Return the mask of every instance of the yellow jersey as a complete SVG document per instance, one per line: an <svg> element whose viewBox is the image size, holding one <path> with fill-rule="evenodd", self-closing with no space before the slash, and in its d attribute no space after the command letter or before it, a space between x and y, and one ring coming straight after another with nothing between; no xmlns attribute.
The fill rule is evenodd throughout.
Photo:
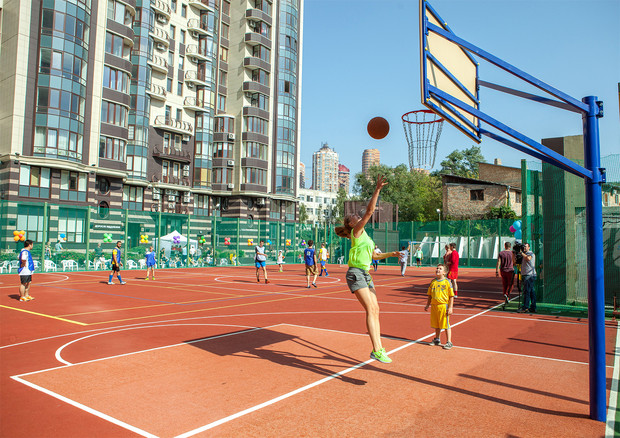
<svg viewBox="0 0 620 438"><path fill-rule="evenodd" d="M446 277L442 280L433 279L428 289L428 294L431 298L431 304L440 305L449 303L449 298L454 296L453 290L451 286L451 282Z"/></svg>

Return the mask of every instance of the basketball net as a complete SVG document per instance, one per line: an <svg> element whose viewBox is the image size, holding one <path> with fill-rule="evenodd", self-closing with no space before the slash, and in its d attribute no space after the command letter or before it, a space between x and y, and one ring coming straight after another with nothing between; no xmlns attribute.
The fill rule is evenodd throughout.
<svg viewBox="0 0 620 438"><path fill-rule="evenodd" d="M409 166L411 170L416 169L431 169L434 167L438 141L441 134L444 120L429 110L420 110L407 113L402 116L403 126L408 145L409 159Z"/></svg>

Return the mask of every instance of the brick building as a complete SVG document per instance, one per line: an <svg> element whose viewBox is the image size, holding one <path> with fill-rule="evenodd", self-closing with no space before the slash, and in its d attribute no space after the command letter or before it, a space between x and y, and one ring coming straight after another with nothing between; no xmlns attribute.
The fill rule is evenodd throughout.
<svg viewBox="0 0 620 438"><path fill-rule="evenodd" d="M443 216L458 219L478 219L483 217L489 212L490 208L495 208L507 205L519 216L521 215L521 169L503 166L500 160L495 160L495 164L485 163L479 163L479 179L468 178L452 175L442 175L442 192Z"/></svg>

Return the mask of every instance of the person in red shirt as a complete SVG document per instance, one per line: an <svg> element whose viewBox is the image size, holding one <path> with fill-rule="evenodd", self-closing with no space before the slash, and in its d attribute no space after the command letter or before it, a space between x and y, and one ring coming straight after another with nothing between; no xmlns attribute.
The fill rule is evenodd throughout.
<svg viewBox="0 0 620 438"><path fill-rule="evenodd" d="M456 249L456 243L450 243L449 247L450 251L449 254L450 261L449 266L448 279L451 280L455 297L458 297L458 287L457 283L458 273L459 255Z"/></svg>
<svg viewBox="0 0 620 438"><path fill-rule="evenodd" d="M511 242L505 242L505 250L499 253L496 268L496 278L501 275L502 281L504 299L506 305L508 303L513 286L514 274L514 266L515 262L514 258L514 254L511 249Z"/></svg>

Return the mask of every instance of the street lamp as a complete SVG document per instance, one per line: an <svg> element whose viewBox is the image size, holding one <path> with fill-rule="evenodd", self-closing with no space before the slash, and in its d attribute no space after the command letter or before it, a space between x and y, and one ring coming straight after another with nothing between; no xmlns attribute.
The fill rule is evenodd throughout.
<svg viewBox="0 0 620 438"><path fill-rule="evenodd" d="M439 208L435 210L438 214L438 258L437 262L439 265L440 261L441 241L441 211Z"/></svg>

